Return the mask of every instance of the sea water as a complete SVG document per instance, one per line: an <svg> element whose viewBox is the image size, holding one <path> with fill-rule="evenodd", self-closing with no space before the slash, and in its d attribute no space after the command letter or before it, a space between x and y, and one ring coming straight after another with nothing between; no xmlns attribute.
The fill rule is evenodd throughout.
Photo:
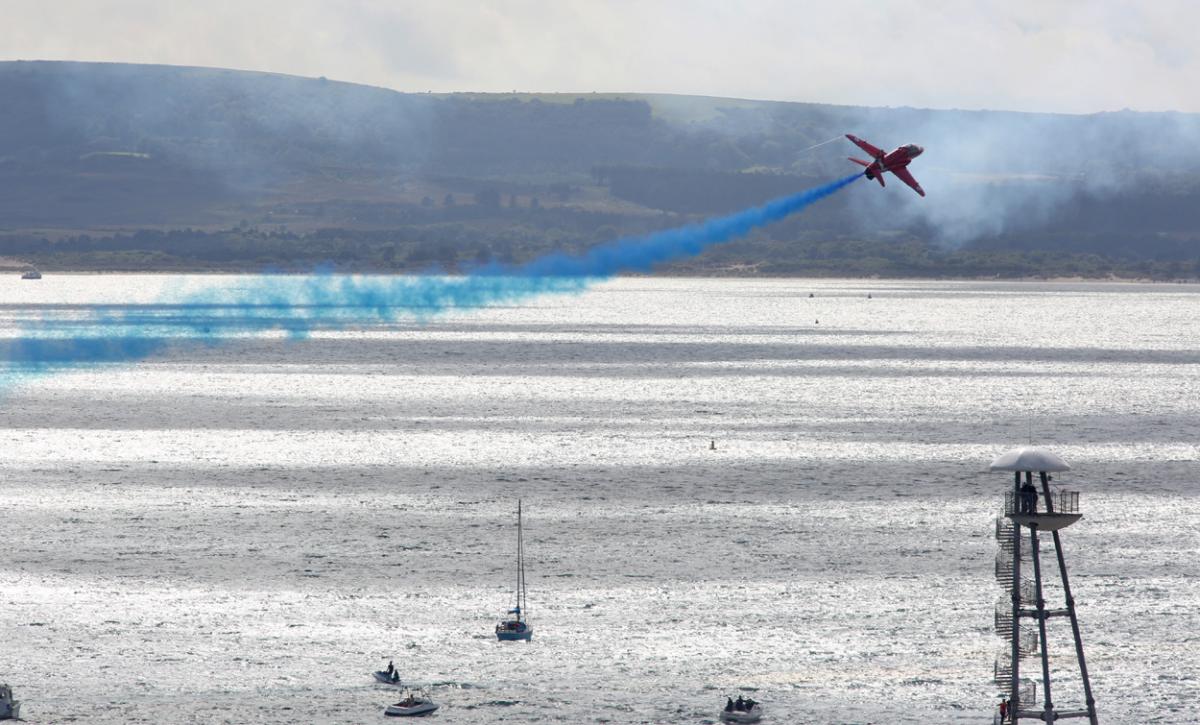
<svg viewBox="0 0 1200 725"><path fill-rule="evenodd" d="M1010 476L986 472L993 456L1029 441L1051 448L1074 466L1055 483L1079 491L1083 519L1062 535L1098 710L1106 724L1200 722L1200 479L1200 287L1180 285L764 280L621 279L577 293L394 323L330 324L305 337L268 332L197 345L169 302L184 289L243 285L245 278L48 275L42 281L0 280L0 337L60 330L129 335L121 320L154 319L168 345L149 358L4 379L0 418L0 679L13 685L27 721L37 723L376 723L397 693L372 683L370 673L394 659L404 679L427 687L444 722L712 723L728 694L754 697L778 723L990 723L1000 690L990 680L1003 643L995 634L994 521ZM517 499L524 509L532 643L497 643L493 625L513 601ZM1082 704L1066 620L1049 624L1057 707Z"/></svg>

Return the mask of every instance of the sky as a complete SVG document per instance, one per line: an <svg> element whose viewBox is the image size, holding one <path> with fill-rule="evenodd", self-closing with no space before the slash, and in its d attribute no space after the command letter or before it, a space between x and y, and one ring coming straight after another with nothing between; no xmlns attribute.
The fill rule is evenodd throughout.
<svg viewBox="0 0 1200 725"><path fill-rule="evenodd" d="M407 91L635 92L688 94L859 105L1086 113L1122 110L1200 112L1200 57L1194 30L1200 26L1200 3L1193 0L839 0L831 3L802 0L426 0L0 0L0 60L77 60L209 66L316 76Z"/></svg>

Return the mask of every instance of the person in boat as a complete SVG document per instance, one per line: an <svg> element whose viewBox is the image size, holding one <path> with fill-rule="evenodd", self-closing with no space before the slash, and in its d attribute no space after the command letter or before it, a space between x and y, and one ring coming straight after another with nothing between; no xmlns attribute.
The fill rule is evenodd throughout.
<svg viewBox="0 0 1200 725"><path fill-rule="evenodd" d="M390 677L392 683L398 683L400 680L398 670L393 670Z"/></svg>
<svg viewBox="0 0 1200 725"><path fill-rule="evenodd" d="M731 697L727 697L727 702L724 708L724 712L732 712L734 709L734 703Z"/></svg>
<svg viewBox="0 0 1200 725"><path fill-rule="evenodd" d="M1037 493L1036 489L1028 479L1020 489L1021 499L1021 513L1033 514L1036 513L1036 507Z"/></svg>
<svg viewBox="0 0 1200 725"><path fill-rule="evenodd" d="M745 707L746 711L752 710L757 704L753 699L747 699L745 702Z"/></svg>
<svg viewBox="0 0 1200 725"><path fill-rule="evenodd" d="M393 661L390 659L386 671L387 675L390 677L395 673L395 669Z"/></svg>
<svg viewBox="0 0 1200 725"><path fill-rule="evenodd" d="M745 705L745 701L741 695L735 702L735 711L744 711L747 709Z"/></svg>

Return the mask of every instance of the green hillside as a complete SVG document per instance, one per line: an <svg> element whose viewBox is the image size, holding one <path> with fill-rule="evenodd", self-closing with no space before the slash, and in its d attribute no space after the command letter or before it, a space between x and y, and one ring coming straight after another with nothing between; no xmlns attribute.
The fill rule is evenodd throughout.
<svg viewBox="0 0 1200 725"><path fill-rule="evenodd" d="M0 115L0 252L12 266L29 262L51 269L303 269L324 261L351 270L390 271L461 267L488 260L519 261L552 250L577 250L604 240L677 225L752 205L854 172L849 142L823 143L850 131L889 148L911 140L928 148L911 168L930 195L921 200L896 180L882 190L864 182L792 219L663 271L708 274L1052 275L1196 277L1200 243L1200 116L1124 112L1078 116L835 106L665 95L451 94L408 93L319 79L201 68L48 62L0 62L0 91L7 112Z"/></svg>

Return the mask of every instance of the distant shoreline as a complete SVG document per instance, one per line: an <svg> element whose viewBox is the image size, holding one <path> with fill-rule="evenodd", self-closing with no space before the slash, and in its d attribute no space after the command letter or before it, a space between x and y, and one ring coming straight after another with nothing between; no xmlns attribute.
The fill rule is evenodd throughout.
<svg viewBox="0 0 1200 725"><path fill-rule="evenodd" d="M1072 284L1126 284L1191 285L1200 284L1200 279L1163 279L1109 276L1103 277L1057 276L1049 277L885 276L821 275L769 275L660 273L656 274L621 274L601 279L639 279L704 280L715 279L776 281L781 280L869 282L887 283L896 282L974 282ZM283 277L302 276L324 273L316 269L302 271L284 270L138 269L60 269L37 267L45 277L64 276L126 275L197 276L278 276ZM434 272L396 271L330 270L329 274L345 276L398 277L438 276L465 277L470 275L460 273L440 274ZM18 278L22 270L37 266L26 264L12 266L0 261L0 272Z"/></svg>

